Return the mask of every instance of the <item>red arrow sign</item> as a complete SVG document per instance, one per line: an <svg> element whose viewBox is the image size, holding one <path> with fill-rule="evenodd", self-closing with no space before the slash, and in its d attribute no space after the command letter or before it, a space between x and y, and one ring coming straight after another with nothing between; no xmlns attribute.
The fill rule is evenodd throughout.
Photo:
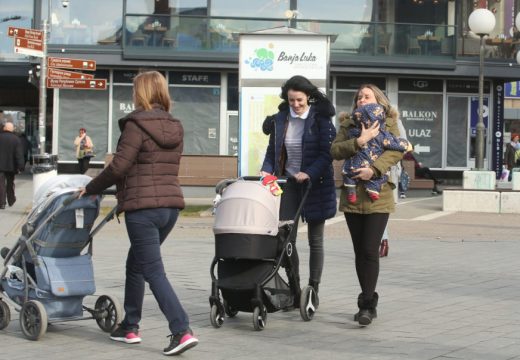
<svg viewBox="0 0 520 360"><path fill-rule="evenodd" d="M14 49L15 53L19 53L34 56L43 57L43 45L42 41L28 39L21 37L16 36L14 42L15 47Z"/></svg>
<svg viewBox="0 0 520 360"><path fill-rule="evenodd" d="M96 62L92 60L75 59L67 58L52 57L48 57L48 61L47 62L49 67L61 68L66 69L78 69L90 71L96 71Z"/></svg>
<svg viewBox="0 0 520 360"><path fill-rule="evenodd" d="M77 72L69 71L53 68L48 68L47 71L47 77L50 78L54 78L75 79L94 79L94 75Z"/></svg>
<svg viewBox="0 0 520 360"><path fill-rule="evenodd" d="M73 89L94 90L106 90L106 79L94 79L88 80L74 79L52 78L47 78L47 88Z"/></svg>
<svg viewBox="0 0 520 360"><path fill-rule="evenodd" d="M22 37L27 39L34 40L43 41L43 31L31 29L19 28L18 28L10 26L8 28L8 36L11 37Z"/></svg>

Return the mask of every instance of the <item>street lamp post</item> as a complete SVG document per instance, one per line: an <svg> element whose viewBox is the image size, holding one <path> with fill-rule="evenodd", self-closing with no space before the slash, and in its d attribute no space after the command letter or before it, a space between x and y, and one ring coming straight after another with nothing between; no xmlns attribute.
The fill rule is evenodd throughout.
<svg viewBox="0 0 520 360"><path fill-rule="evenodd" d="M475 166L476 170L484 170L484 138L485 128L483 120L483 99L484 77L483 71L484 65L484 36L487 36L494 29L496 22L494 14L490 11L483 8L473 10L468 19L468 24L471 30L480 37L479 71L479 101L478 122L476 128L476 161Z"/></svg>

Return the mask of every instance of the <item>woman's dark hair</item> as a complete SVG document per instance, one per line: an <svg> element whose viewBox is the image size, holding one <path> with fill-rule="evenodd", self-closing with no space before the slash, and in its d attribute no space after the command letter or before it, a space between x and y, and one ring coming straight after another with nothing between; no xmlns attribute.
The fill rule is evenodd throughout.
<svg viewBox="0 0 520 360"><path fill-rule="evenodd" d="M270 135L274 128L274 122L275 116L273 115L269 115L271 116L266 116L262 125L262 130L265 135Z"/></svg>
<svg viewBox="0 0 520 360"><path fill-rule="evenodd" d="M327 96L323 93L313 84L306 78L300 75L296 75L287 80L281 88L282 92L280 96L284 101L286 103L288 103L288 90L299 91L304 92L309 98L309 104L318 103L322 101L328 101Z"/></svg>

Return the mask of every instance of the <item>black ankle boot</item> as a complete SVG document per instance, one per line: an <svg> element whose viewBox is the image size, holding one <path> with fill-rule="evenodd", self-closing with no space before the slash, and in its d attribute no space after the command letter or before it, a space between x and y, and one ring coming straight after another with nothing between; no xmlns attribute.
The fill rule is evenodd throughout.
<svg viewBox="0 0 520 360"><path fill-rule="evenodd" d="M355 314L354 319L356 321L363 326L369 325L373 319L377 318L377 309L376 311L378 300L378 294L375 292L371 300L367 300L363 298L362 294L359 294L358 299L358 304L359 312Z"/></svg>

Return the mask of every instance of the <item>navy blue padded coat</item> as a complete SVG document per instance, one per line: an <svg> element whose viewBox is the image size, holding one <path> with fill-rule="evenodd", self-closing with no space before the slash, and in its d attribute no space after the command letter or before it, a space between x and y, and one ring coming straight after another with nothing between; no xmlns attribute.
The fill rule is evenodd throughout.
<svg viewBox="0 0 520 360"><path fill-rule="evenodd" d="M330 118L335 115L335 110L331 103L327 101L311 105L307 119L305 120L304 133L302 140L302 162L300 171L309 175L312 183L312 187L303 208L302 217L306 222L321 221L333 217L336 213L336 195L332 162L330 151L331 145L336 135L336 130ZM273 130L270 135L269 143L261 170L282 177L285 166L286 153L284 143L288 122L289 109L286 103L282 103L279 107L280 111L275 115Z"/></svg>

